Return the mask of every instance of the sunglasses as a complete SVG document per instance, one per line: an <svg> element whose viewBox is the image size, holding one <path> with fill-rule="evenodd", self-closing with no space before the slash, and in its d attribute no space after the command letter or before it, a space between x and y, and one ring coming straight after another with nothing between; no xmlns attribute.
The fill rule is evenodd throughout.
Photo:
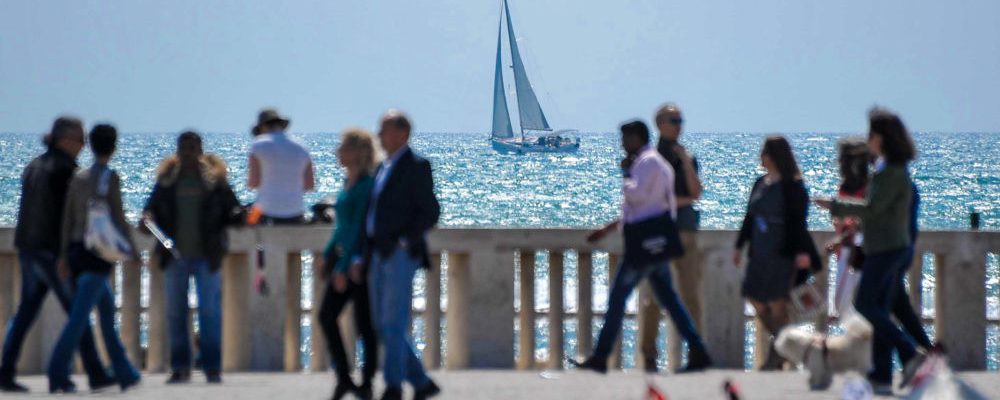
<svg viewBox="0 0 1000 400"><path fill-rule="evenodd" d="M662 118L657 118L657 122L660 123L665 122L669 122L670 124L678 126L683 124L684 121L683 118L678 117L672 118L660 117Z"/></svg>

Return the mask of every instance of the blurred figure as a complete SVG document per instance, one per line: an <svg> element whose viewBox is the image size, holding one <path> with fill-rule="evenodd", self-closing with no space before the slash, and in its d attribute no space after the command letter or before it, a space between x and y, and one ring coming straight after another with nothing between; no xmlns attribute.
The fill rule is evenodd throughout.
<svg viewBox="0 0 1000 400"><path fill-rule="evenodd" d="M810 271L821 269L821 262L807 226L808 196L800 171L790 145L783 136L771 136L765 141L761 155L761 164L767 173L754 183L748 204L747 211L740 230L733 256L734 266L742 266L742 248L749 243L749 259L741 293L752 303L758 318L770 335L769 351L766 360L760 364L760 370L782 370L785 360L775 351L774 341L780 330L790 322L788 306L792 287L806 281Z"/></svg>
<svg viewBox="0 0 1000 400"><path fill-rule="evenodd" d="M862 230L864 236L862 249L865 253L862 275L855 298L855 308L872 324L874 331L873 358L874 369L868 376L876 394L892 394L891 351L895 348L904 367L901 386L907 386L926 355L917 350L913 337L900 329L890 316L901 273L913 259L911 221L913 210L913 185L907 165L916 157L916 150L909 134L900 118L890 111L877 108L869 112L868 148L877 159L864 201L816 199L816 204L830 210L834 216L858 216L863 221Z"/></svg>
<svg viewBox="0 0 1000 400"><path fill-rule="evenodd" d="M302 223L304 212L304 193L314 190L314 180L313 165L307 149L299 142L288 137L285 131L290 123L289 119L280 115L275 109L264 109L259 113L254 132L256 136L251 146L249 165L248 187L257 191L257 197L254 206L261 214L260 223L265 225Z"/></svg>
<svg viewBox="0 0 1000 400"><path fill-rule="evenodd" d="M69 380L73 355L83 335L89 328L91 311L97 307L105 348L111 361L117 381L123 392L140 381L140 375L128 359L115 327L115 313L114 295L108 281L114 265L89 249L84 243L89 224L92 200L101 198L106 204L115 230L129 243L130 259L138 259L136 247L131 238L122 206L120 178L108 165L116 148L117 132L113 126L101 124L94 127L89 136L94 163L90 168L77 172L71 181L65 207L61 236L60 268L69 267L76 282L77 288L67 322L53 350L47 373L49 380L50 393L73 393L76 387Z"/></svg>
<svg viewBox="0 0 1000 400"><path fill-rule="evenodd" d="M174 240L174 248L180 259L158 242L156 249L165 277L170 346L171 374L166 383L172 384L189 382L191 378L192 359L190 342L189 281L193 276L197 286L201 363L209 383L221 383L221 330L222 318L220 269L227 250L227 227L239 223L241 215L240 205L227 179L227 166L221 158L203 152L202 139L196 132L188 131L178 136L176 153L161 162L157 170L157 181L144 207L143 219L159 226L163 233ZM145 224L139 230L145 230Z"/></svg>
<svg viewBox="0 0 1000 400"><path fill-rule="evenodd" d="M408 144L412 130L412 124L406 115L396 110L390 110L383 115L378 135L387 157L380 165L375 176L366 214L362 252L365 262L353 263L351 276L355 283L362 284L363 266L367 265L374 320L380 334L385 353L383 367L386 390L382 398L386 400L400 399L402 395L402 384L405 379L414 387L414 400L422 400L440 394L440 389L426 373L414 347L410 332L411 303L413 292L413 279L417 269L430 267L426 233L436 225L440 216L440 206L435 194L431 162L413 153Z"/></svg>
<svg viewBox="0 0 1000 400"><path fill-rule="evenodd" d="M836 234L835 242L828 244L827 249L837 257L837 272L835 297L831 299L829 316L840 317L854 311L853 307L854 291L860 278L860 262L863 258L861 251L860 219L852 216L846 217L833 217L832 220ZM863 200L869 180L868 172L871 156L864 141L847 139L840 142L838 159L841 182L838 189L838 197L844 199Z"/></svg>
<svg viewBox="0 0 1000 400"><path fill-rule="evenodd" d="M625 256L611 285L605 322L592 355L583 361L569 360L578 368L591 370L604 374L607 370L607 360L622 327L627 298L643 279L648 278L653 292L657 299L670 315L689 348L688 363L680 372L700 371L711 366L712 362L705 346L687 311L674 290L668 257L675 256L668 249L655 255L637 251L646 248L648 224L656 225L653 229L662 230L670 225L676 217L676 202L674 194L674 171L649 143L651 136L646 125L638 120L621 126L622 145L627 154L620 164L624 171L622 217L595 231L588 237L588 241L597 242L615 230L624 222ZM659 237L658 232L649 235L648 239L660 239L664 242L677 241L668 234L664 237ZM680 247L680 243L672 243L665 247ZM632 246L635 241L641 242L636 246Z"/></svg>
<svg viewBox="0 0 1000 400"><path fill-rule="evenodd" d="M22 189L15 233L15 245L17 249L21 271L21 297L17 310L9 324L3 344L2 357L0 364L0 392L27 392L28 388L15 382L16 366L25 337L38 314L49 290L53 292L63 309L69 312L73 296L73 285L58 276L56 268L57 256L63 245L60 235L66 198L70 181L77 166L76 159L85 145L84 125L78 118L64 116L56 119L49 134L45 136L46 152L31 161L22 173ZM88 325L82 332L79 344L84 367L88 375L91 389L96 390L115 384L115 380L107 374L96 351L92 332Z"/></svg>
<svg viewBox="0 0 1000 400"><path fill-rule="evenodd" d="M698 212L694 207L694 202L701 197L702 187L698 174L699 170L697 159L688 153L685 147L679 143L684 120L679 106L668 102L656 111L655 121L659 134L659 139L656 147L661 156L669 163L675 172L674 189L677 205L677 218L676 223L683 247L688 250L684 255L672 261L673 275L677 283L676 287L698 330L703 330L701 303L702 266L699 259L697 236L700 217ZM641 305L642 328L645 333L639 337L657 338L662 312L654 302L647 298ZM644 362L644 369L648 372L656 372L658 355L655 339L640 343ZM681 342L672 339L669 343L673 357L669 365L680 366ZM678 337L675 327L669 337Z"/></svg>
<svg viewBox="0 0 1000 400"><path fill-rule="evenodd" d="M372 399L372 380L376 372L378 348L371 318L368 284L366 277L360 275L361 283L348 279L348 269L352 259L359 257L360 243L369 198L374 181L372 175L377 164L375 147L372 135L363 129L348 129L341 135L341 144L337 152L338 161L347 170L343 189L337 196L334 206L336 226L331 238L323 254L323 274L328 283L320 307L320 321L337 377L337 382L332 399L337 400L352 392L362 399ZM351 371L337 319L348 302L353 302L355 325L362 339L365 357L361 386L354 385L350 375Z"/></svg>

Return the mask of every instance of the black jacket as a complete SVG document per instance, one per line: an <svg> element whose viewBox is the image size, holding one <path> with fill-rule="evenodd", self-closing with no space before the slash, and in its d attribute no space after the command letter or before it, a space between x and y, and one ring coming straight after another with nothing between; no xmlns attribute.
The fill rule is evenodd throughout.
<svg viewBox="0 0 1000 400"><path fill-rule="evenodd" d="M56 254L61 250L60 235L64 211L64 206L70 181L77 166L73 157L55 148L50 149L30 162L22 174L22 192L15 231L15 247L20 250L44 251Z"/></svg>
<svg viewBox="0 0 1000 400"><path fill-rule="evenodd" d="M432 170L430 162L407 149L396 162L391 171L378 198L377 204L373 204L370 198L368 207L376 207L374 237L368 237L366 228L361 229L362 239L358 241L362 247L359 254L363 254L367 265L376 250L382 257L388 257L399 245L402 239L406 241L410 255L421 262L423 267L429 267L429 254L425 234L438 223L440 215L440 205L434 193Z"/></svg>
<svg viewBox="0 0 1000 400"><path fill-rule="evenodd" d="M808 271L800 271L796 279L796 283L801 283L808 279L809 273L814 273L823 269L820 257L807 225L809 197L805 186L802 180L780 182L784 199L785 209L785 237L781 247L780 254L792 258L801 253L809 253L811 264ZM752 230L753 218L748 208L739 233L735 247L741 248L752 238L753 228ZM751 196L763 183L765 177L760 177L755 183L751 191Z"/></svg>
<svg viewBox="0 0 1000 400"><path fill-rule="evenodd" d="M222 260L228 249L228 240L226 228L231 225L237 225L243 220L242 209L227 180L226 173L226 166L223 160L213 155L204 155L198 162L205 191L201 201L201 237L204 243L204 250L213 271L217 271L221 266ZM176 183L180 174L180 161L174 156L163 161L157 171L157 182L143 210L152 213L154 220L167 235L174 239L177 229ZM174 257L158 243L156 249L160 258L162 268L166 268Z"/></svg>

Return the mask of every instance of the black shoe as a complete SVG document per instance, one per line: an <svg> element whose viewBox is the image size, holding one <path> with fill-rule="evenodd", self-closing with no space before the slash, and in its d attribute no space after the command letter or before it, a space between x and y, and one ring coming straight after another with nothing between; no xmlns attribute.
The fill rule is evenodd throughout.
<svg viewBox="0 0 1000 400"><path fill-rule="evenodd" d="M69 394L76 393L76 386L71 380L67 379L60 381L54 381L50 377L49 390L49 394L57 394L62 393Z"/></svg>
<svg viewBox="0 0 1000 400"><path fill-rule="evenodd" d="M602 374L607 374L607 362L598 360L594 357L590 357L585 360L581 362L571 358L568 360L571 365L579 369L586 370L590 370Z"/></svg>
<svg viewBox="0 0 1000 400"><path fill-rule="evenodd" d="M88 383L90 388L92 392L98 392L115 385L118 383L117 379L106 373L104 373L99 376L95 378L91 378Z"/></svg>
<svg viewBox="0 0 1000 400"><path fill-rule="evenodd" d="M123 393L130 389L136 387L141 381L140 375L126 381L124 380L119 382L120 388Z"/></svg>
<svg viewBox="0 0 1000 400"><path fill-rule="evenodd" d="M413 400L425 400L440 394L441 390L435 383L433 380L428 380L428 382L419 388L415 388Z"/></svg>
<svg viewBox="0 0 1000 400"><path fill-rule="evenodd" d="M712 366L713 362L705 349L698 347L693 347L689 350L687 366L676 372L679 373L689 373L702 371Z"/></svg>
<svg viewBox="0 0 1000 400"><path fill-rule="evenodd" d="M207 383L212 384L221 384L222 382L221 373L212 371L213 372L206 372L206 379Z"/></svg>
<svg viewBox="0 0 1000 400"><path fill-rule="evenodd" d="M188 370L184 370L180 371L176 371L172 372L165 384L171 385L176 384L185 384L191 382L191 372Z"/></svg>
<svg viewBox="0 0 1000 400"><path fill-rule="evenodd" d="M333 396L332 394L331 400L340 400L344 398L348 393L356 392L358 388L351 382L349 378L340 378L334 389Z"/></svg>
<svg viewBox="0 0 1000 400"><path fill-rule="evenodd" d="M13 377L7 378L0 378L0 392L17 393L25 393L30 392L28 388L24 386L19 384L15 381Z"/></svg>
<svg viewBox="0 0 1000 400"><path fill-rule="evenodd" d="M356 397L362 400L373 400L373 393L372 384L370 381L366 381L361 385L356 387L354 392Z"/></svg>
<svg viewBox="0 0 1000 400"><path fill-rule="evenodd" d="M402 392L401 388L387 388L383 394L380 400L402 400Z"/></svg>

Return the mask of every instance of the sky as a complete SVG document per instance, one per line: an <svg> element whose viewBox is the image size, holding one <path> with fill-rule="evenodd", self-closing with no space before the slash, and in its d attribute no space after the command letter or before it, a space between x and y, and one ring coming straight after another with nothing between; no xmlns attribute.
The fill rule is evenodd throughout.
<svg viewBox="0 0 1000 400"><path fill-rule="evenodd" d="M500 7L499 0L339 0L335 1L187 0L26 1L0 0L0 132L44 132L57 114L72 113L90 122L111 121L127 132L176 132L189 127L208 132L247 132L260 108L273 105L292 118L293 132L334 132L350 126L374 127L380 113L391 106L409 112L418 131L487 133L491 125L493 76ZM866 110L877 103L898 111L912 130L946 132L1000 132L1000 0L921 1L838 1L512 0L510 11L530 79L553 128L575 128L587 132L611 132L623 120L634 117L649 118L658 105L671 100L683 106L688 132L863 132Z"/></svg>

